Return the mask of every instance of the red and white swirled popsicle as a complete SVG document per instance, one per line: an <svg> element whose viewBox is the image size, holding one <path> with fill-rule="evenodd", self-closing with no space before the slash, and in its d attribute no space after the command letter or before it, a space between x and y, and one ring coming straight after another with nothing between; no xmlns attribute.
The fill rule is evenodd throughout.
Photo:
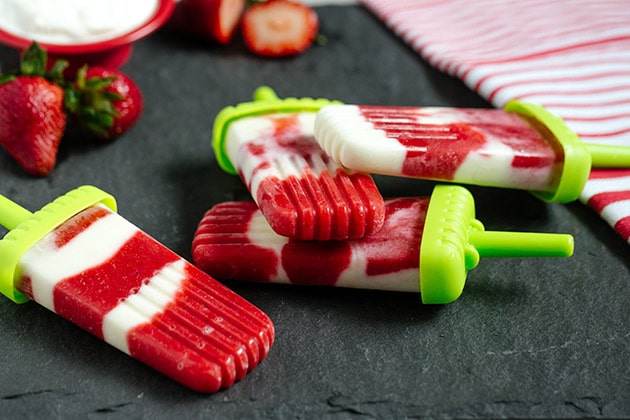
<svg viewBox="0 0 630 420"><path fill-rule="evenodd" d="M414 107L339 105L326 106L319 111L315 123L315 137L322 148L336 161L346 167L371 173L532 191L546 201L570 202L578 198L584 187L592 166L630 167L630 148L605 145L583 144L575 133L559 118L540 106L511 100L503 110L438 107Z"/></svg>
<svg viewBox="0 0 630 420"><path fill-rule="evenodd" d="M10 232L0 242L0 255L3 261L0 279L3 294L17 302L31 299L117 348L196 391L211 392L230 386L254 368L267 355L274 338L273 323L263 312L161 244L115 212L115 202L112 197L93 187L85 186L70 192L33 214L2 197L0 208Z"/></svg>
<svg viewBox="0 0 630 420"><path fill-rule="evenodd" d="M225 108L217 116L214 128L215 155L220 166L229 173L238 173L273 230L283 236L305 240L317 240L358 238L375 232L383 225L384 207L382 196L370 175L343 168L329 158L319 146L313 136L314 121L317 109L332 102L324 99L296 98L278 99L270 88L261 87L254 94L255 101Z"/></svg>
<svg viewBox="0 0 630 420"><path fill-rule="evenodd" d="M518 257L523 256L570 256L573 251L573 239L570 235L487 231L474 216L474 205L472 195L463 187L442 185L435 188L431 197L386 199L385 204L386 214L383 228L374 234L363 238L340 241L295 241L275 234L253 202L228 202L216 205L205 214L199 224L192 243L193 260L196 265L218 279L358 288L397 291L420 292L424 303L447 303L456 299L462 291L467 271L477 266L480 256Z"/></svg>

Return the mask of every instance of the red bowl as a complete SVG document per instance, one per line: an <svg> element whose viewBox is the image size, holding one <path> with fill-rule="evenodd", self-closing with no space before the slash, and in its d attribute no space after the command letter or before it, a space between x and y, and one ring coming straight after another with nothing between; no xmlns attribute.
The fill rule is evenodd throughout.
<svg viewBox="0 0 630 420"><path fill-rule="evenodd" d="M175 5L175 0L160 0L156 11L152 17L142 25L127 33L107 40L80 44L53 44L42 42L38 42L41 47L48 52L48 61L49 67L56 59L66 59L70 64L69 68L63 73L67 76L75 74L80 67L86 64L92 66L96 65L100 66L117 67L122 66L130 58L134 42L149 35L157 30L167 22L173 12ZM0 29L0 43L16 48L21 52L31 44L32 40L18 36Z"/></svg>

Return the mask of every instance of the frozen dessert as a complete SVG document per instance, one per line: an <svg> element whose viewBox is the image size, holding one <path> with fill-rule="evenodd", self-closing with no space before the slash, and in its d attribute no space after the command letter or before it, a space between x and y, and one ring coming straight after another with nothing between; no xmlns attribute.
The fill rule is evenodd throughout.
<svg viewBox="0 0 630 420"><path fill-rule="evenodd" d="M277 235L270 227L253 202L225 202L212 207L200 221L192 243L193 260L196 265L217 279L345 287L412 292L420 292L424 303L448 303L458 298L463 289L467 271L476 267L481 257L569 256L573 253L573 238L569 235L486 231L481 223L476 219L472 195L464 187L442 185L435 187L431 197L387 199L385 208L386 214L383 229L365 238L340 241L296 241Z"/></svg>
<svg viewBox="0 0 630 420"><path fill-rule="evenodd" d="M316 111L331 102L325 99L291 98L280 100L270 88L262 87L254 93L254 102L226 108L217 115L214 128L214 139L215 155L220 166L229 173L239 174L272 229L280 235L300 240L319 240L357 238L374 233L382 226L384 215L384 206L382 197L370 175L343 168L330 159L313 138L313 128Z"/></svg>
<svg viewBox="0 0 630 420"><path fill-rule="evenodd" d="M333 105L322 108L318 113L315 123L315 137L324 150L342 166L371 173L436 180L467 184L529 190L547 201L569 202L578 198L586 182L592 166L630 167L630 148L601 145L584 145L562 120L537 105L512 100L503 110L426 107L404 107L349 105Z"/></svg>
<svg viewBox="0 0 630 420"><path fill-rule="evenodd" d="M94 187L86 186L69 192L33 214L0 195L0 222L10 230L0 242L0 292L18 303L31 299L115 347L185 385L200 392L213 392L231 385L253 369L267 355L274 338L273 324L263 312L152 238L115 212L116 204L114 198Z"/></svg>

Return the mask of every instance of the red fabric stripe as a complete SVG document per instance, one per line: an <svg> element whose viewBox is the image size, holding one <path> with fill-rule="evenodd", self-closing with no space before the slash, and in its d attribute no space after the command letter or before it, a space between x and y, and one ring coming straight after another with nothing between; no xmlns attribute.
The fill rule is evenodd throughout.
<svg viewBox="0 0 630 420"><path fill-rule="evenodd" d="M596 194L588 200L587 204L593 208L600 214L606 206L613 203L624 200L630 200L630 189L625 191L619 191L607 192Z"/></svg>
<svg viewBox="0 0 630 420"><path fill-rule="evenodd" d="M544 91L535 91L537 85L532 84L531 90L527 94L527 96L532 96L548 95L555 94L581 96L581 95L598 94L602 94L616 92L620 89L626 89L630 88L630 85L621 83L614 86L593 88L570 91L566 88L560 87L556 90L551 89ZM497 94L504 88L508 86L502 85L493 90L486 98L491 102ZM518 86L526 85L529 83L523 82ZM527 97L521 94L520 99Z"/></svg>
<svg viewBox="0 0 630 420"><path fill-rule="evenodd" d="M593 99L591 102L585 103L579 103L575 102L571 103L563 103L559 102L555 103L546 101L545 105L548 109L561 107L566 108L587 108L612 106L625 105L629 102L625 99L602 101L597 101Z"/></svg>
<svg viewBox="0 0 630 420"><path fill-rule="evenodd" d="M630 177L630 169L595 169L591 171L589 179L604 179L613 178Z"/></svg>
<svg viewBox="0 0 630 420"><path fill-rule="evenodd" d="M480 0L473 2L450 0L431 2L422 0L394 2L379 0L362 0L377 16L386 16L388 25L397 33L405 32L405 40L433 66L444 72L462 79L496 106L502 106L509 92L519 100L534 100L544 106L562 109L564 120L579 127L578 135L586 141L593 142L605 140L628 146L630 111L627 106L630 93L630 73L624 72L622 66L629 62L627 52L630 47L630 31L627 23L630 13L625 1L567 0L519 0L511 3L498 0ZM625 194L610 190L619 189L619 185L612 182L609 190L596 195L588 203L600 212L608 205L626 199ZM620 222L610 221L611 225L627 240L630 210L630 206L621 208L615 218L621 218ZM589 181L612 179L630 175L630 170L607 170L593 169ZM571 107L582 109L595 107L601 110L592 116L572 113ZM507 81L500 77L506 74L520 74L523 80ZM564 67L568 70L579 69L579 74L568 73L564 76L556 76ZM480 80L470 80L474 70L483 70ZM548 77L540 74L549 69ZM550 84L556 80L567 83ZM544 103L542 98L548 98L548 103Z"/></svg>
<svg viewBox="0 0 630 420"><path fill-rule="evenodd" d="M626 242L630 241L630 216L628 216L621 219L616 223L615 222L614 228L621 236Z"/></svg>

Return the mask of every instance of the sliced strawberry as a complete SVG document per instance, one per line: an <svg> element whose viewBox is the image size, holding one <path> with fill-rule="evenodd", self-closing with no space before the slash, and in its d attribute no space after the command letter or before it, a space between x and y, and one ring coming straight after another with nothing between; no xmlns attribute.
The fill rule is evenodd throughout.
<svg viewBox="0 0 630 420"><path fill-rule="evenodd" d="M63 80L62 71L68 64L64 62L54 63L51 72L44 72L47 64L46 53L35 43L23 52L19 71L15 75L0 76L0 144L18 163L27 173L38 176L47 176L56 165L57 153L66 125L66 115L64 111L64 89L52 80Z"/></svg>
<svg viewBox="0 0 630 420"><path fill-rule="evenodd" d="M175 29L209 39L214 40L221 44L226 44L231 40L240 20L245 7L245 0L182 0L177 3L175 10L168 23L169 26Z"/></svg>
<svg viewBox="0 0 630 420"><path fill-rule="evenodd" d="M143 112L144 104L142 93L136 83L127 75L118 69L94 66L90 68L84 67L77 72L77 79L72 89L66 90L66 109L86 132L96 138L103 140L111 140L120 136L132 127L137 121Z"/></svg>
<svg viewBox="0 0 630 420"><path fill-rule="evenodd" d="M310 47L317 35L319 24L318 16L313 9L301 3L285 0L271 0L266 2L254 4L245 11L242 23L242 32L245 43L249 50L259 55L266 56L283 56L300 54Z"/></svg>

